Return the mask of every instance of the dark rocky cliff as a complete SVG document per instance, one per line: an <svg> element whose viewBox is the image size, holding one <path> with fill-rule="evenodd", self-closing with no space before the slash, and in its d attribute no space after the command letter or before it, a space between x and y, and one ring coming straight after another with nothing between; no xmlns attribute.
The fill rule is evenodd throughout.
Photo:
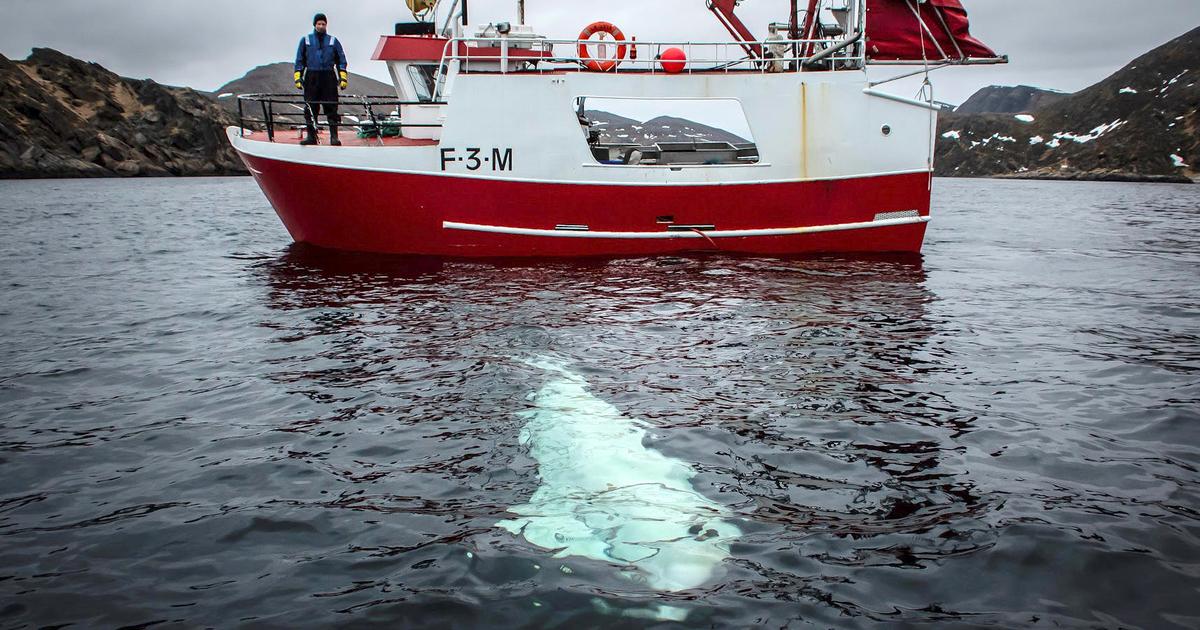
<svg viewBox="0 0 1200 630"><path fill-rule="evenodd" d="M943 114L938 122L936 174L950 176L1191 182L1198 177L1200 169L1200 27L1136 59L1106 80L1061 100L1038 108L1032 115L994 114Z"/></svg>
<svg viewBox="0 0 1200 630"><path fill-rule="evenodd" d="M1028 86L992 86L981 89L953 111L960 114L999 113L1029 113L1067 98L1069 94Z"/></svg>
<svg viewBox="0 0 1200 630"><path fill-rule="evenodd" d="M0 178L203 175L244 174L245 168L225 138L224 126L237 123L207 95L190 89L164 86L153 81L122 78L96 64L83 62L51 49L35 49L26 61L12 61L0 55Z"/></svg>

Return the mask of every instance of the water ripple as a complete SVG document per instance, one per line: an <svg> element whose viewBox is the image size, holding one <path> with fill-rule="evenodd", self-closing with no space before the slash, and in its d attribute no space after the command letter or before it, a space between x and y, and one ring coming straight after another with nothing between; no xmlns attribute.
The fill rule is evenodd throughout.
<svg viewBox="0 0 1200 630"><path fill-rule="evenodd" d="M4 183L0 371L0 593L4 626L182 626L801 627L1197 627L1200 580L1200 320L1196 315L1200 193L1192 187L939 180L926 257L771 259L713 256L571 261L458 261L338 254L291 245L249 179ZM645 433L637 446L673 472L671 490L696 492L671 510L697 506L738 530L701 584L673 592L638 578L639 565L584 552L562 557L498 526L535 496L548 472L525 426L532 412L579 413L533 395L558 378L530 358L551 356L594 408ZM617 517L637 492L561 496L589 528L601 495ZM678 538L702 545L717 533L698 524Z"/></svg>

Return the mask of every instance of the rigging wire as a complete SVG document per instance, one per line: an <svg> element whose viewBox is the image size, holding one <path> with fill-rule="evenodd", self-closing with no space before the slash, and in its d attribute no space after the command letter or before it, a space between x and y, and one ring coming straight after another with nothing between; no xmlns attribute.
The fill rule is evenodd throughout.
<svg viewBox="0 0 1200 630"><path fill-rule="evenodd" d="M927 186L928 190L932 190L934 154L936 146L935 136L937 111L934 107L934 89L930 77L931 70L927 56L925 43L926 29L920 11L920 5L913 7L912 1L909 0L909 5L914 11L917 21L918 33L920 38L923 69L923 80L916 99L929 103L927 136L928 140L927 167L929 173Z"/></svg>

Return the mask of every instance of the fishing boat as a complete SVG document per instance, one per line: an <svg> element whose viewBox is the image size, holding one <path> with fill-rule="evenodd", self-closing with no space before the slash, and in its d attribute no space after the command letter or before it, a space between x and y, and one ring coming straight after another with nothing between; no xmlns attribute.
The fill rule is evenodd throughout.
<svg viewBox="0 0 1200 630"><path fill-rule="evenodd" d="M526 23L524 1L518 2L516 22L471 22L466 0L407 0L417 21L400 23L378 41L373 58L387 65L397 97L340 97L343 120L358 136L339 145L300 145L304 102L298 95L240 95L240 122L227 135L295 241L338 250L447 256L619 256L715 251L767 254L920 252L929 220L937 105L930 92L912 97L891 93L883 83L953 65L1003 63L1007 60L970 35L966 11L958 0L816 0L779 2L782 15L758 36L735 14L740 0L707 0L705 6L732 35L724 41L642 40L605 21L586 25L576 40L547 38ZM868 80L871 66L905 66L879 82Z"/></svg>

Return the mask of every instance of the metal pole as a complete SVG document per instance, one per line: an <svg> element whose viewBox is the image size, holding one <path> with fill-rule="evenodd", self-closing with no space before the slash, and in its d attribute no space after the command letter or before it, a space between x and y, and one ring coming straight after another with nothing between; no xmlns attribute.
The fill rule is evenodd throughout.
<svg viewBox="0 0 1200 630"><path fill-rule="evenodd" d="M525 0L518 0L518 24L523 25L525 24Z"/></svg>
<svg viewBox="0 0 1200 630"><path fill-rule="evenodd" d="M451 31L450 28L451 22L454 17L454 13L458 6L459 0L454 0L446 14L445 19L441 33L445 36L449 36ZM434 20L436 22L436 16Z"/></svg>
<svg viewBox="0 0 1200 630"><path fill-rule="evenodd" d="M462 11L461 15L462 19L462 24L467 27L468 23L468 0L462 0Z"/></svg>
<svg viewBox="0 0 1200 630"><path fill-rule="evenodd" d="M269 142L274 142L274 132L273 109L273 105L271 99L268 97L259 102L263 113Z"/></svg>
<svg viewBox="0 0 1200 630"><path fill-rule="evenodd" d="M837 45L821 51L802 62L802 66L806 68L810 67L844 49L858 42L862 37L861 33Z"/></svg>

